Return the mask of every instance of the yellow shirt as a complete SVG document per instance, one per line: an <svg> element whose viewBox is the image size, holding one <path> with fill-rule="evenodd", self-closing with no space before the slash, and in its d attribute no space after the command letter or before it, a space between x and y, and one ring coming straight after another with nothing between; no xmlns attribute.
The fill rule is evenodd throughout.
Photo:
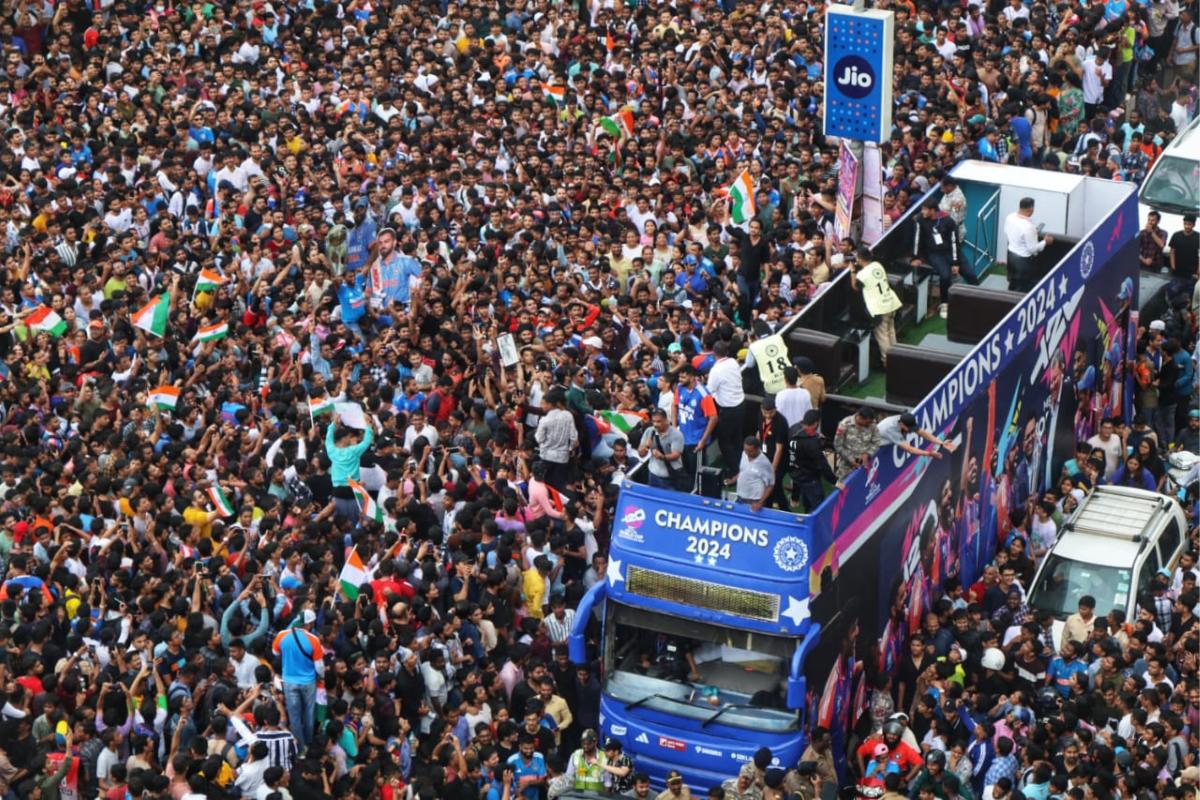
<svg viewBox="0 0 1200 800"><path fill-rule="evenodd" d="M523 591L529 616L540 620L544 618L543 605L545 600L546 582L534 566L523 571Z"/></svg>
<svg viewBox="0 0 1200 800"><path fill-rule="evenodd" d="M205 538L210 538L212 526L209 517L209 512L190 506L184 509L183 516L185 523L193 526L199 530L201 536Z"/></svg>

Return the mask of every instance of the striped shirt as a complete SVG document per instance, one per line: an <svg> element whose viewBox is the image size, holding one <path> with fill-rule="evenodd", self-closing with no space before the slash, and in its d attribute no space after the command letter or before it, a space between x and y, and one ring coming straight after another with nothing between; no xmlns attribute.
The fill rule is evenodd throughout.
<svg viewBox="0 0 1200 800"><path fill-rule="evenodd" d="M63 241L54 247L64 265L69 268L74 267L77 261L78 255L78 247L65 241Z"/></svg>
<svg viewBox="0 0 1200 800"><path fill-rule="evenodd" d="M549 637L554 644L560 644L566 641L569 636L574 625L575 613L574 609L566 609L563 617L561 621L553 614L548 615L542 620L545 626Z"/></svg>
<svg viewBox="0 0 1200 800"><path fill-rule="evenodd" d="M296 756L297 750L295 738L288 730L260 730L255 732L255 737L260 741L266 744L268 749L268 757L270 765L281 767L287 771L291 770L293 761Z"/></svg>

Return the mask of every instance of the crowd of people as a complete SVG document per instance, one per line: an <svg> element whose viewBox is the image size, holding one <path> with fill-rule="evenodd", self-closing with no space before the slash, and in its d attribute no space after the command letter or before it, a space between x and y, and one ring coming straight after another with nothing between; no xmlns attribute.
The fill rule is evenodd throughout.
<svg viewBox="0 0 1200 800"><path fill-rule="evenodd" d="M652 797L649 778L615 741L599 741L597 664L571 662L565 646L582 592L603 578L617 482L644 459L650 483L688 490L707 451L720 452L724 480L751 506L811 507L871 450L917 431L911 417L875 422L867 408L839 430L834 474L819 441L824 382L801 358L754 430L745 423L739 353L807 303L838 270L857 267L853 242L834 239L836 144L821 135L823 1L519 3L19 0L4 6L0 84L0 211L4 277L0 300L0 797L81 800L551 799L567 788ZM888 762L873 738L857 768L923 800L1180 796L1197 775L1196 591L1188 557L1138 621L1081 613L1080 639L1049 661L1037 625L994 643L976 617L993 614L996 589L946 599L874 705ZM1198 42L1193 3L1097 1L875 2L896 12L895 133L883 145L885 225L894 222L960 159L973 157L1135 181L1196 112ZM769 752L708 793L711 798L826 797L838 787L827 736L816 730L804 762L773 769ZM1142 254L1190 289L1197 267L1192 227L1147 235ZM734 225L725 188L745 170L755 182L754 217ZM1004 692L987 721L968 726L966 686ZM1047 680L1063 701L1048 713L1035 702ZM1016 554L998 564L1000 586L1015 587ZM667 776L663 797L691 796L678 774ZM1148 399L1157 377L1147 368L1144 413L1166 419ZM1004 666L979 665L1002 645Z"/></svg>

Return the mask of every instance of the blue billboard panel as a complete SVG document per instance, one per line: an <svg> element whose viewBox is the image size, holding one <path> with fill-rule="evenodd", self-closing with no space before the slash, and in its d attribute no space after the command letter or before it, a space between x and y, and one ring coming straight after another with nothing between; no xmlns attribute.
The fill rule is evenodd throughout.
<svg viewBox="0 0 1200 800"><path fill-rule="evenodd" d="M609 596L619 600L626 592L637 596L633 603L665 611L678 611L671 606L686 605L695 616L710 622L783 634L802 632L808 617L808 576L814 544L808 517L767 509L752 514L746 506L629 484L622 488L614 527L609 566Z"/></svg>
<svg viewBox="0 0 1200 800"><path fill-rule="evenodd" d="M830 6L826 13L825 52L824 135L879 143L889 139L892 121L893 35L894 19L892 11L856 11L846 6Z"/></svg>

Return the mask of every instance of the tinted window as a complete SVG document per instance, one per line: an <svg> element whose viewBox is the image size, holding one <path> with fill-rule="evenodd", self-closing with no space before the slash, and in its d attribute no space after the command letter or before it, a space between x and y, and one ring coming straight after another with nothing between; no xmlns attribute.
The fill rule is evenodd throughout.
<svg viewBox="0 0 1200 800"><path fill-rule="evenodd" d="M1160 556L1163 564L1170 565L1181 540L1181 534L1179 526L1176 520L1172 518L1165 529L1160 538L1158 544Z"/></svg>

